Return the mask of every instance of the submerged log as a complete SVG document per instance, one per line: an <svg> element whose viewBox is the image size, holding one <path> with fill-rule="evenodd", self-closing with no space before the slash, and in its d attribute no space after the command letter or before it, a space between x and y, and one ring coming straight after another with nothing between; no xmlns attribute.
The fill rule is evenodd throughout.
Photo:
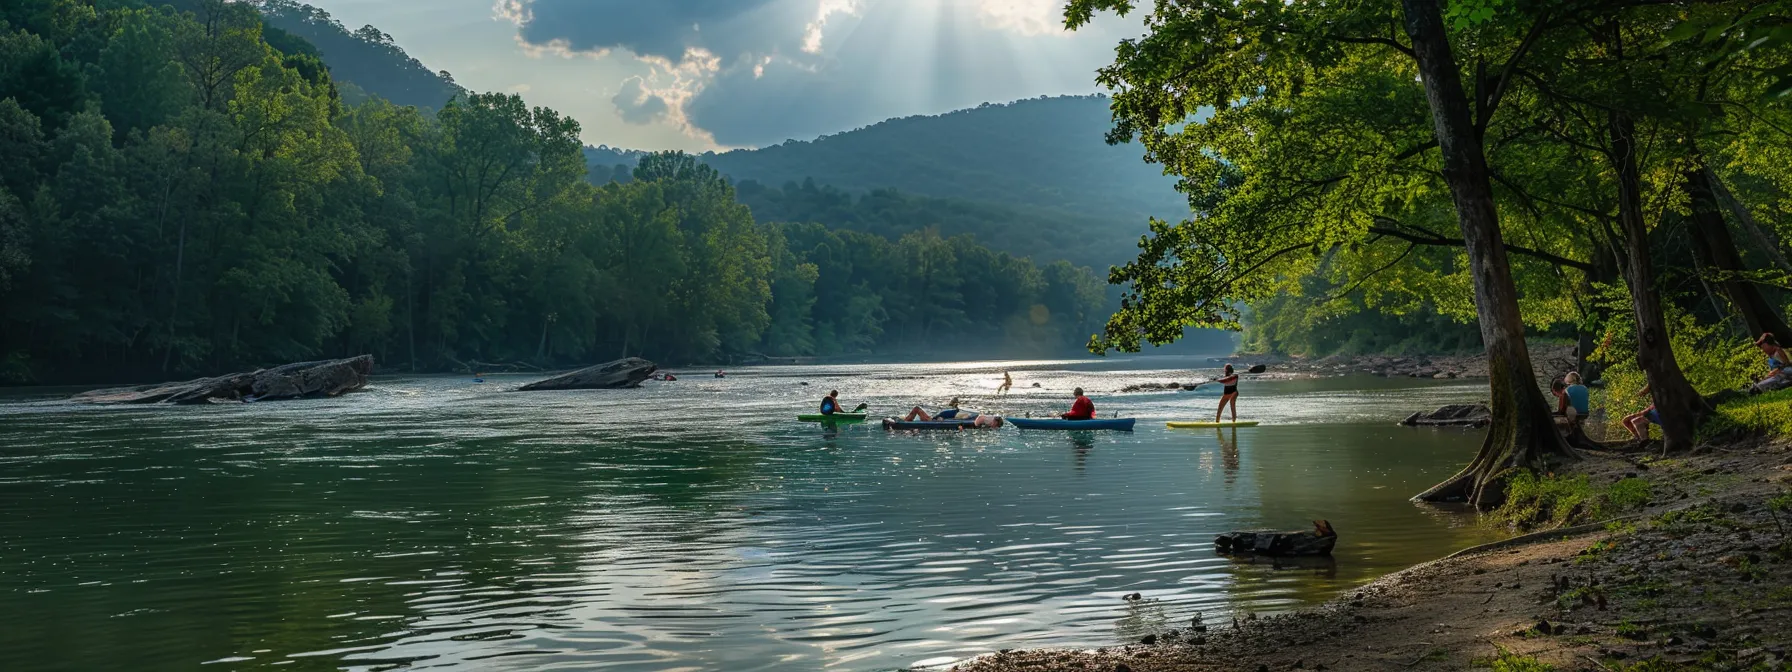
<svg viewBox="0 0 1792 672"><path fill-rule="evenodd" d="M371 354L345 359L295 363L273 368L182 382L96 390L75 395L70 401L98 404L192 404L219 401L254 401L335 396L364 387L373 367Z"/></svg>
<svg viewBox="0 0 1792 672"><path fill-rule="evenodd" d="M657 370L657 365L645 359L631 357L590 367L519 387L519 391L602 389L637 388Z"/></svg>
<svg viewBox="0 0 1792 672"><path fill-rule="evenodd" d="M1237 554L1252 554L1274 556L1321 556L1330 554L1337 540L1335 532L1327 520L1314 521L1314 530L1287 532L1267 530L1234 531L1217 536L1214 541L1216 552L1224 555Z"/></svg>
<svg viewBox="0 0 1792 672"><path fill-rule="evenodd" d="M1444 406L1430 413L1414 413L1399 424L1406 426L1436 426L1481 427L1487 426L1491 421L1491 410L1485 404L1453 404Z"/></svg>

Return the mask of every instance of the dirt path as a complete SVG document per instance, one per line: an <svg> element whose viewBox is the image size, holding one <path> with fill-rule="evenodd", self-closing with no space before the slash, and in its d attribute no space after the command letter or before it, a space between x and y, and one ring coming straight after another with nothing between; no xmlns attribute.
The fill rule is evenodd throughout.
<svg viewBox="0 0 1792 672"><path fill-rule="evenodd" d="M995 654L955 667L964 672L1087 670L1144 672L1210 670L1459 670L1487 667L1503 655L1510 670L1544 670L1519 664L1539 663L1563 670L1792 670L1792 514L1771 512L1767 501L1792 489L1792 452L1781 445L1722 450L1696 457L1656 462L1644 469L1620 457L1592 457L1582 467L1591 479L1613 479L1632 474L1651 482L1652 504L1639 514L1577 534L1555 534L1459 555L1398 572L1314 609L1260 619L1251 618L1165 632L1145 643L1094 651L1030 651Z"/></svg>

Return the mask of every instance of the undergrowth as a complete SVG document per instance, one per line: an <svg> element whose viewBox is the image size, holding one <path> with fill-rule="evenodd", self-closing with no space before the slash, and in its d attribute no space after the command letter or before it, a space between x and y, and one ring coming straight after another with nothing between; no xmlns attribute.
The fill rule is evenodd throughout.
<svg viewBox="0 0 1792 672"><path fill-rule="evenodd" d="M1530 656L1523 656L1502 650L1497 658L1483 661L1476 661L1496 672L1554 672L1557 668Z"/></svg>
<svg viewBox="0 0 1792 672"><path fill-rule="evenodd" d="M1593 485L1586 475L1559 477L1551 474L1540 477L1530 471L1520 471L1507 484L1506 503L1488 515L1489 522L1524 529L1541 527L1554 528L1603 519L1645 506L1653 497L1649 482L1636 478L1624 478L1606 487Z"/></svg>
<svg viewBox="0 0 1792 672"><path fill-rule="evenodd" d="M1700 439L1723 437L1738 434L1778 436L1792 436L1792 390L1781 390L1735 400L1719 405L1700 430Z"/></svg>

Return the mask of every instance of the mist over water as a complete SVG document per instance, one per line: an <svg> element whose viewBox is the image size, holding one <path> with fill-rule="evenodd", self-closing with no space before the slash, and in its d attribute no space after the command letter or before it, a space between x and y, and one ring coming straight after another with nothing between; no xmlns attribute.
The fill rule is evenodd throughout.
<svg viewBox="0 0 1792 672"><path fill-rule="evenodd" d="M889 670L1024 646L1106 647L1187 623L1198 611L1214 622L1239 612L1288 610L1493 536L1466 516L1412 505L1405 500L1468 462L1480 434L1393 427L1410 411L1484 396L1484 384L1354 378L1244 381L1240 415L1268 424L1237 430L1164 430L1162 420L1210 418L1218 391L1115 394L1129 383L1202 380L1214 374L1194 358L748 368L716 380L706 371L679 371L681 380L628 391L507 393L530 376L380 378L367 391L334 400L172 408L91 408L14 397L0 409L0 597L0 669L313 668L723 670ZM1063 411L1074 386L1090 389L1101 414L1141 418L1137 433L989 432L888 434L874 424L825 427L792 422L831 388L886 415L964 395L967 408L1017 415ZM1213 534L1248 527L1300 528L1328 518L1342 535L1334 561L1281 568L1214 556ZM1014 394L993 398L1003 370L1014 371Z"/></svg>

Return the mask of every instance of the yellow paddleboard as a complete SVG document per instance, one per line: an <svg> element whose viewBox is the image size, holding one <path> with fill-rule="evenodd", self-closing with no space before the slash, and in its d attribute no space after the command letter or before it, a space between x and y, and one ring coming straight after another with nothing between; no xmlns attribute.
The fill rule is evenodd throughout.
<svg viewBox="0 0 1792 672"><path fill-rule="evenodd" d="M1172 428L1212 428L1235 427L1246 427L1257 426L1260 422L1253 420L1241 420L1239 421L1214 422L1208 421L1175 421L1166 423L1167 427Z"/></svg>

